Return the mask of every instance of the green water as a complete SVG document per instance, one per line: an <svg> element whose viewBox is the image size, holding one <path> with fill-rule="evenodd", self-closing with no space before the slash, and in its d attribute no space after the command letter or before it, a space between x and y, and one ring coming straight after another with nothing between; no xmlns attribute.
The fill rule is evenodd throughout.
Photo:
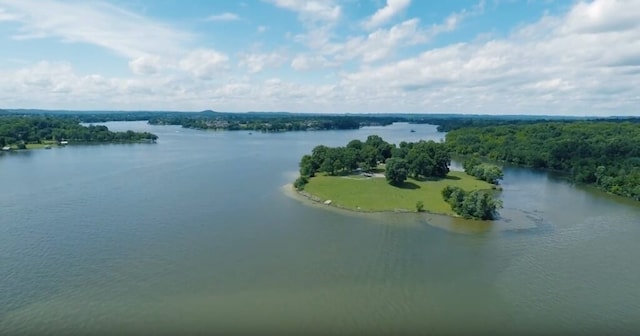
<svg viewBox="0 0 640 336"><path fill-rule="evenodd" d="M157 144L76 146L0 155L0 334L59 334L71 331L96 335L104 332L174 334L178 332L288 332L305 331L378 333L441 332L460 333L564 332L579 333L604 331L617 334L635 334L640 328L640 210L638 204L575 185L541 172L505 167L502 220L483 226L427 215L347 215L307 205L284 194L281 187L296 176L298 158L318 144L343 145L349 140L375 133L392 142L442 138L433 126L400 124L349 131L305 132L270 134L239 132L208 132L136 123L108 123L109 128L153 131L161 137Z"/></svg>

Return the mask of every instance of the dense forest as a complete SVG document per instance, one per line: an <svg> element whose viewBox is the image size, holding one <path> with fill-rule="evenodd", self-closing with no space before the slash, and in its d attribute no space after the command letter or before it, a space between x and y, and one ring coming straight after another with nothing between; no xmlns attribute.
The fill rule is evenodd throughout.
<svg viewBox="0 0 640 336"><path fill-rule="evenodd" d="M7 116L0 116L0 147L8 145L14 145L21 147L27 144L34 144L46 142L55 142L64 141L89 143L92 142L128 142L155 141L158 137L152 133L144 132L144 133L129 131L125 132L115 132L109 131L107 127L94 125L88 126L84 126L74 119L63 118L32 116L23 117Z"/></svg>
<svg viewBox="0 0 640 336"><path fill-rule="evenodd" d="M454 152L465 155L476 155L520 165L554 170L566 173L576 182L596 185L600 188L614 194L640 200L640 123L628 121L578 121L574 122L551 122L528 124L517 124L460 128L446 134L446 142Z"/></svg>

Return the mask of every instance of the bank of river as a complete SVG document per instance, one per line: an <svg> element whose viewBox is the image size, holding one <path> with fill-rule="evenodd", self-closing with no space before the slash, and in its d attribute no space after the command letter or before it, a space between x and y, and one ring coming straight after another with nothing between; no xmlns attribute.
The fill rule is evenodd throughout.
<svg viewBox="0 0 640 336"><path fill-rule="evenodd" d="M549 174L507 166L499 197L504 203L500 219L470 235L463 219L428 214L348 213L303 204L282 194L282 186L296 179L298 159L319 143L337 147L355 138L363 140L374 133L391 142L441 139L434 126L400 124L349 131L299 132L276 134L200 131L135 122L107 124L110 130L150 131L160 136L155 146L134 144L120 145L70 146L64 149L29 151L0 157L0 294L0 334L78 333L173 333L318 331L352 333L486 333L490 332L595 333L633 334L640 329L640 270L636 266L640 248L640 206L580 187Z"/></svg>

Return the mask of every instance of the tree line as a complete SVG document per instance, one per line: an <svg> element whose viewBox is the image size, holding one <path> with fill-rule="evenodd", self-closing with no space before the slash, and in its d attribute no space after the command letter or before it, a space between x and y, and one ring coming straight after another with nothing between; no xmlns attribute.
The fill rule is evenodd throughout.
<svg viewBox="0 0 640 336"><path fill-rule="evenodd" d="M414 143L401 142L399 147L383 140L380 136L370 134L364 142L356 139L351 141L344 147L329 147L322 145L316 146L311 153L302 157L299 164L301 176L312 177L319 172L335 175L349 173L358 168L365 171L370 171L382 163L387 163L386 171L392 170L395 165L407 171L403 179L393 179L393 183L400 183L410 175L416 178L443 177L449 172L450 156L445 144L429 141L421 141Z"/></svg>
<svg viewBox="0 0 640 336"><path fill-rule="evenodd" d="M18 117L14 116L0 116L0 147L8 145L13 145L22 146L26 144L30 144L42 143L48 141L53 141L58 142L63 140L75 142L123 142L154 141L158 138L155 134L144 132L135 132L131 131L121 132L111 132L106 126L98 125L83 126L78 121L66 118L47 117L35 116Z"/></svg>
<svg viewBox="0 0 640 336"><path fill-rule="evenodd" d="M466 155L476 155L520 165L553 170L563 172L575 182L591 184L611 193L640 200L640 123L629 121L578 121L574 122L551 122L528 124L518 124L460 128L446 134L446 142L453 151Z"/></svg>

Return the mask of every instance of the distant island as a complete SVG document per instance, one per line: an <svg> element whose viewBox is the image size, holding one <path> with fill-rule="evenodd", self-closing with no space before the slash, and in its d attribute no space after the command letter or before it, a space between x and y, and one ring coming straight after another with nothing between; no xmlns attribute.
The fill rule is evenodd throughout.
<svg viewBox="0 0 640 336"><path fill-rule="evenodd" d="M112 132L106 126L98 125L83 126L76 119L36 116L0 116L0 148L4 150L46 148L73 143L121 143L144 142L155 142L158 137L154 134L146 132L135 132L131 131L121 132Z"/></svg>
<svg viewBox="0 0 640 336"><path fill-rule="evenodd" d="M302 157L299 164L301 176L292 184L300 194L312 200L328 205L356 211L377 211L426 212L458 216L482 220L491 220L497 217L501 202L492 197L492 189L499 189L496 185L502 177L502 172L497 166L471 161L465 163L465 172L450 172L449 167L451 159L446 144L429 141L421 141L414 143L402 142L397 146L387 142L377 135L370 135L365 142L353 140L344 147L329 147L322 145L316 146L311 153Z"/></svg>

